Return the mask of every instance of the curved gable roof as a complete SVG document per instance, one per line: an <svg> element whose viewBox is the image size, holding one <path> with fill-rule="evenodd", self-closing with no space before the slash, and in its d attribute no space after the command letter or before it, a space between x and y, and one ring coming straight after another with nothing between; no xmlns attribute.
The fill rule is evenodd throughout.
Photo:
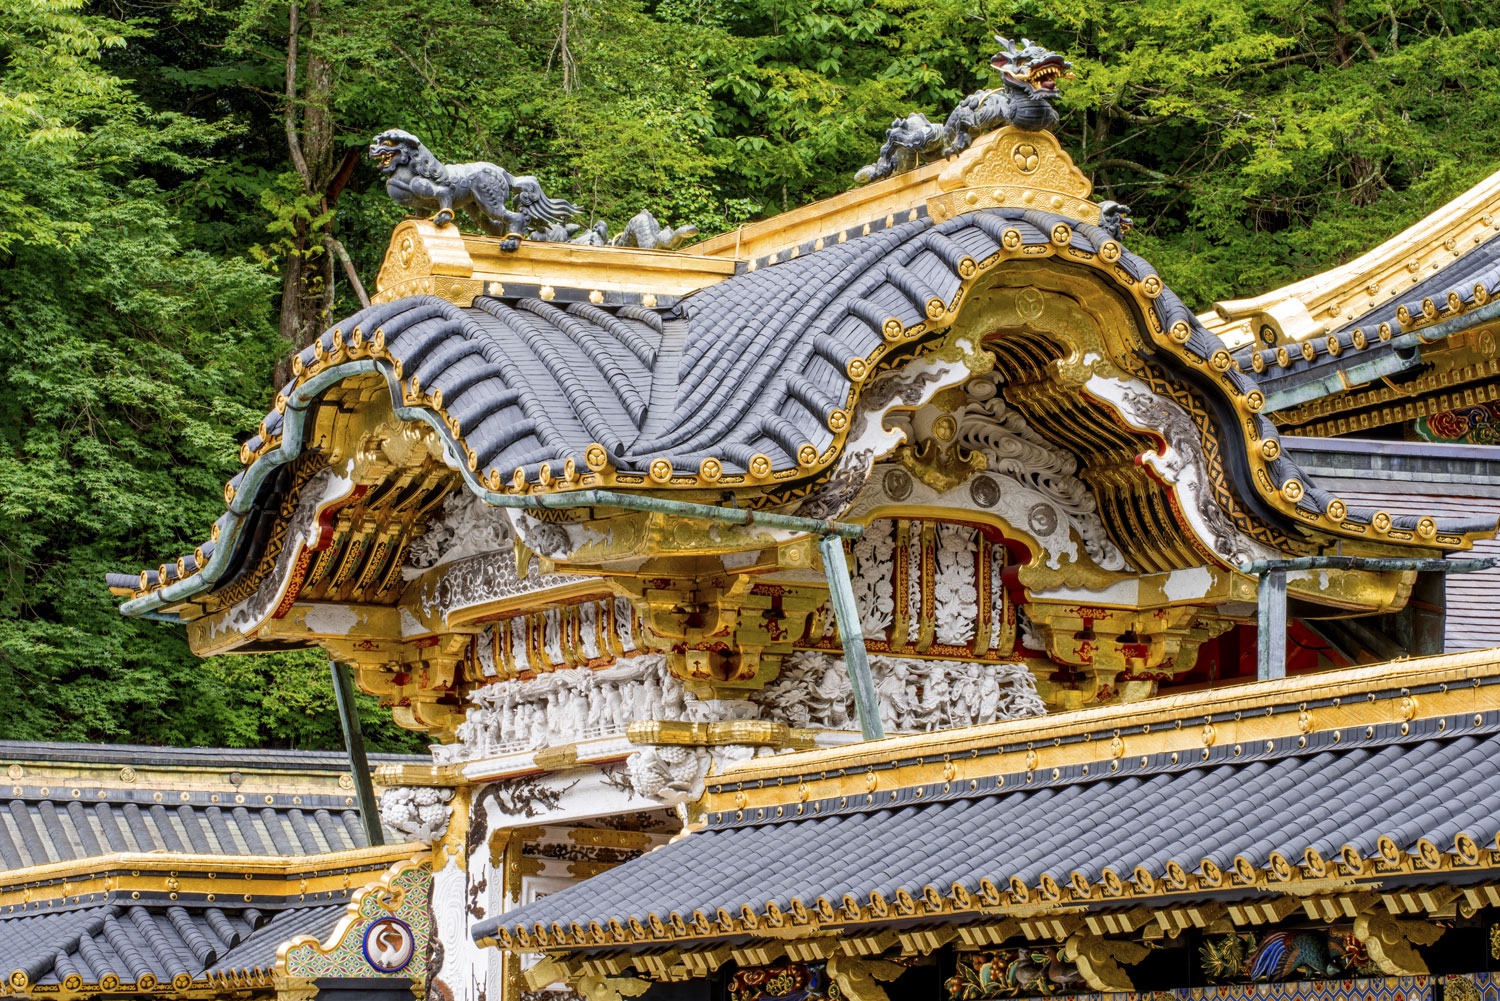
<svg viewBox="0 0 1500 1001"><path fill-rule="evenodd" d="M226 529L234 539L273 470L301 453L300 429L288 435L288 401L348 372L381 372L405 418L419 416L444 430L476 491L564 491L577 487L644 488L755 487L822 475L839 457L864 380L957 318L968 285L1004 260L1055 257L1102 274L1138 313L1145 354L1196 386L1219 412L1239 490L1264 516L1356 538L1376 534L1432 546L1467 547L1473 535L1494 533L1494 523L1451 522L1351 508L1312 484L1276 444L1276 428L1258 412L1265 398L1254 376L1239 370L1225 347L1161 281L1147 261L1129 252L1099 227L1035 210L995 206L938 222L915 211L907 221L725 280L663 309L484 295L465 308L432 296L411 297L364 309L329 330L293 360L295 376L242 454L248 467L226 485L228 508L209 545L140 577L111 575L110 585L139 595L185 578L201 577L194 594L214 585L201 571Z"/></svg>

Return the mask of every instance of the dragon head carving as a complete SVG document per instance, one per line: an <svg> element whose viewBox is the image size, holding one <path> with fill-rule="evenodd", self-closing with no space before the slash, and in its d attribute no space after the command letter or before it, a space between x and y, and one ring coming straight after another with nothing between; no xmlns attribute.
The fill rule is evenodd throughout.
<svg viewBox="0 0 1500 1001"><path fill-rule="evenodd" d="M994 36L1003 49L992 58L991 66L999 71L1006 88L1030 98L1051 101L1057 98L1057 80L1071 77L1071 63L1058 54L1023 38L1020 47L1010 40L999 36Z"/></svg>
<svg viewBox="0 0 1500 1001"><path fill-rule="evenodd" d="M436 158L415 135L400 129L389 129L375 136L368 149L368 155L381 175L390 176L405 167L422 176L433 176L439 162Z"/></svg>

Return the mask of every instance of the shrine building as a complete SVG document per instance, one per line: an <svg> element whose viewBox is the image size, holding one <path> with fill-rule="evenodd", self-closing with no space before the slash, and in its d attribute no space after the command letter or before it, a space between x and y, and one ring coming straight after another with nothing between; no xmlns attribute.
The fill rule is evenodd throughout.
<svg viewBox="0 0 1500 1001"><path fill-rule="evenodd" d="M457 223L413 217L393 230L373 301L298 353L197 548L109 578L125 613L179 624L202 656L318 647L433 747L429 759L376 762L384 828L335 777L351 767L302 763L182 774L177 758L88 764L112 773L67 785L55 752L10 748L12 805L0 822L0 966L15 997L316 997L363 991L443 1001L805 1001L979 1001L1061 995L1420 1001L1500 997L1488 971L1500 958L1500 657L1492 555L1499 514L1500 173L1353 262L1287 287L1193 312L1131 247L1126 208L1102 203L1051 132L1012 124L977 135L965 150L675 251L471 235Z"/></svg>

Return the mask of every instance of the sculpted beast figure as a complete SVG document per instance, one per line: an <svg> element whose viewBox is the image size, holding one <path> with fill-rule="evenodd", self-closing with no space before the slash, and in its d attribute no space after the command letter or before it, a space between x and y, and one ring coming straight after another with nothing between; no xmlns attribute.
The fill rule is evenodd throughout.
<svg viewBox="0 0 1500 1001"><path fill-rule="evenodd" d="M642 210L628 222L618 234L610 236L607 223L601 220L588 230L577 224L554 223L544 230L532 232L529 238L536 241L561 242L592 246L636 247L655 250L675 250L698 234L698 228L691 224L674 228L662 225L649 210Z"/></svg>
<svg viewBox="0 0 1500 1001"><path fill-rule="evenodd" d="M440 227L453 222L455 209L465 209L485 232L502 238L501 249L515 250L524 234L542 231L581 212L580 208L565 200L547 197L535 176L515 176L496 164L483 162L444 166L417 137L400 129L383 131L373 139L367 153L386 180L386 190L393 200L404 207L421 211L437 210L431 220ZM506 204L514 194L517 210L512 212Z"/></svg>
<svg viewBox="0 0 1500 1001"><path fill-rule="evenodd" d="M922 155L954 155L968 148L975 136L1006 125L1029 130L1049 129L1058 122L1058 114L1053 104L1057 96L1057 80L1070 75L1071 62L1023 37L1021 47L1002 37L995 36L1002 47L990 64L1001 73L1002 87L978 91L961 100L941 127L918 112L893 122L876 162L863 167L856 175L857 183L866 183L914 168Z"/></svg>

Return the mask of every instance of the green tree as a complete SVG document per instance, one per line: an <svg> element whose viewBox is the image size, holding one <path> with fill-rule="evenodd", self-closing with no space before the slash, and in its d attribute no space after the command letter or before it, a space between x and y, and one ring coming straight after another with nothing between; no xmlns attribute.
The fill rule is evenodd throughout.
<svg viewBox="0 0 1500 1001"><path fill-rule="evenodd" d="M1492 170L1500 99L1500 12L1460 0L502 0L0 0L0 356L11 390L0 405L0 701L23 736L328 747L338 741L321 657L300 653L198 662L176 626L122 620L100 585L103 571L144 566L194 547L219 511L238 442L263 415L277 365L316 328L359 307L350 271L371 285L393 223L403 216L358 156L374 132L406 127L448 162L485 158L531 174L616 228L642 208L711 233L846 189L893 117L916 109L940 119L965 92L992 84L993 35L1028 36L1073 58L1078 77L1065 86L1059 135L1102 196L1130 203L1138 225L1128 239L1196 309L1335 266L1411 223ZM366 727L381 747L417 746L369 702Z"/></svg>
<svg viewBox="0 0 1500 1001"><path fill-rule="evenodd" d="M216 673L191 656L179 627L121 619L101 581L106 570L152 562L201 538L221 509L221 481L232 472L235 437L258 422L265 383L283 347L268 317L275 281L245 257L215 256L185 245L172 221L171 191L159 178L187 178L206 165L199 151L231 138L233 130L146 105L99 63L101 51L124 37L66 0L6 4L0 46L5 62L0 175L6 178L0 246L0 356L9 389L0 407L0 699L13 737L193 743L279 741L328 743L329 702L315 725L283 720L272 730L256 729L263 706L249 704L230 674ZM281 659L289 670L304 670L305 660Z"/></svg>

